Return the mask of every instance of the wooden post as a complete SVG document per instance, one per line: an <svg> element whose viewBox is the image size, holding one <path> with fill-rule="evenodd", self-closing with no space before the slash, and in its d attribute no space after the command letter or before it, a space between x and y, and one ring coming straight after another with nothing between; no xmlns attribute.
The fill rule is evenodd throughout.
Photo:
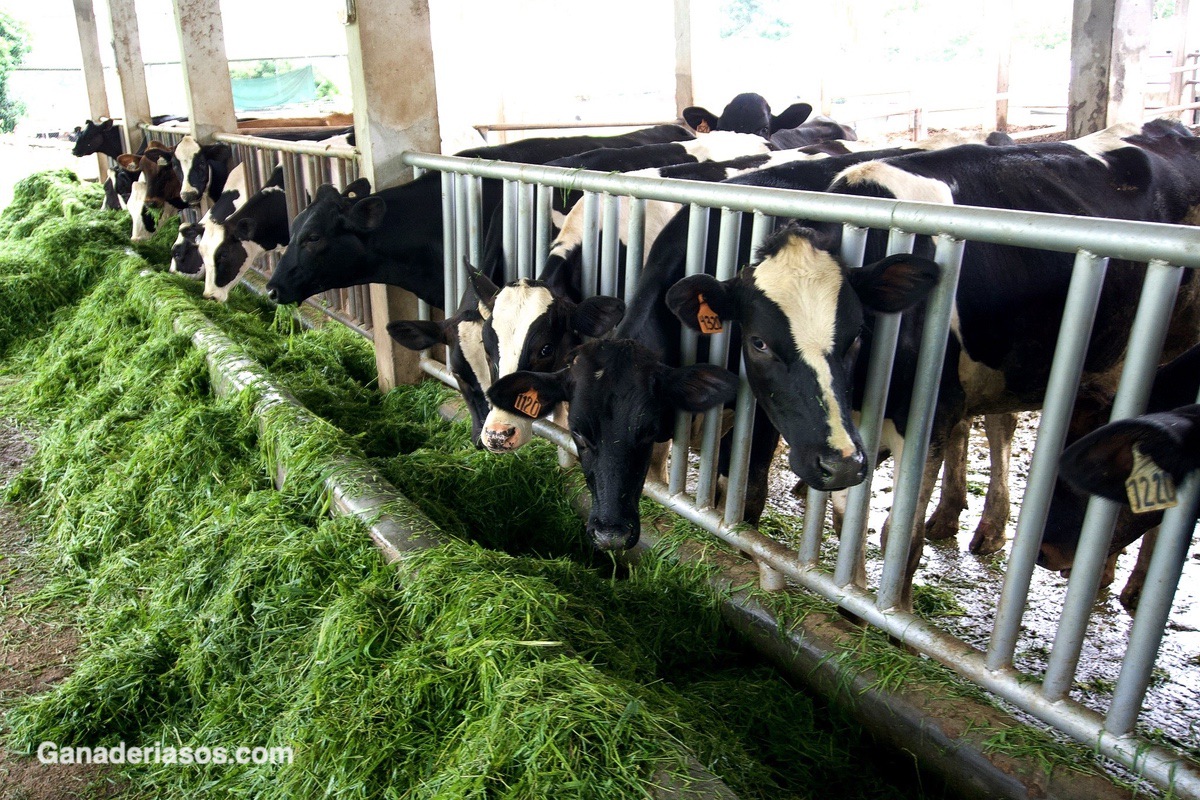
<svg viewBox="0 0 1200 800"><path fill-rule="evenodd" d="M1067 133L1072 137L1082 136L1119 122L1140 121L1144 110L1144 78L1143 59L1148 43L1152 8L1149 0L1074 0L1071 59L1072 73L1068 99Z"/></svg>
<svg viewBox="0 0 1200 800"><path fill-rule="evenodd" d="M989 128L1003 132L1007 130L1009 109L1010 69L1012 51L1014 0L986 0L984 16L992 59L996 65L996 102L987 104L983 122L985 134Z"/></svg>
<svg viewBox="0 0 1200 800"><path fill-rule="evenodd" d="M675 62L675 85L676 115L681 115L684 108L694 105L694 85L692 63L692 43L691 0L674 0Z"/></svg>
<svg viewBox="0 0 1200 800"><path fill-rule="evenodd" d="M75 13L91 119L97 122L101 117L110 117L94 9L92 0L74 0ZM102 183L107 178L108 168L107 155L97 154L99 169L99 179Z"/></svg>
<svg viewBox="0 0 1200 800"><path fill-rule="evenodd" d="M428 0L395 3L391 0L355 0L347 3L346 18L349 63L353 95L356 140L362 157L361 174L370 179L374 191L390 187L411 178L411 169L402 164L399 157L404 150L440 152L440 139ZM417 300L412 294L391 286L371 285L371 296L376 358L380 387L384 392L402 383L415 383L421 379L417 353L395 345L385 329L389 320L417 318ZM454 298L446 298L446 305L453 308Z"/></svg>
<svg viewBox="0 0 1200 800"><path fill-rule="evenodd" d="M187 98L190 132L198 141L207 144L215 132L230 132L236 130L236 122L219 0L172 0L177 30L179 35L185 94Z"/></svg>
<svg viewBox="0 0 1200 800"><path fill-rule="evenodd" d="M1188 49L1188 22L1189 0L1176 0L1174 15L1176 22L1175 29L1175 38L1172 44L1172 65L1176 70L1186 66ZM1183 103L1184 72L1171 72L1166 106L1177 106ZM1179 119L1183 118L1182 111Z"/></svg>
<svg viewBox="0 0 1200 800"><path fill-rule="evenodd" d="M143 139L138 125L150 123L151 116L145 71L141 48L137 14L134 0L108 0L109 13L113 37L112 44L121 90L126 141L126 152L134 152Z"/></svg>

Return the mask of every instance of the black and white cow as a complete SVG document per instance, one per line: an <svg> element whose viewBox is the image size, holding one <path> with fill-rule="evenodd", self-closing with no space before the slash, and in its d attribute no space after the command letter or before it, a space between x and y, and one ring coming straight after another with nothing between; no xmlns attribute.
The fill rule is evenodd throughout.
<svg viewBox="0 0 1200 800"><path fill-rule="evenodd" d="M808 483L820 489L841 488L862 481L865 457L850 414L862 385L870 344L870 310L910 301L929 289L937 274L932 263L915 258L878 262L860 277L844 273L834 257L841 227L815 234L790 227L766 249L760 265L723 284L705 275L687 279L671 291L671 307L685 323L698 328L694 312L702 300L723 320L740 323L749 378L764 409L792 448L791 468ZM859 164L844 170L829 191L860 195L1176 223L1191 219L1200 204L1200 142L1177 123L1158 121L1139 129L1118 128L1072 142L1003 147L966 146ZM998 413L1040 407L1073 262L1070 255L968 241L956 298L955 327L948 348L930 454L937 460L948 430L969 414ZM1109 269L1084 370L1083 386L1107 384L1120 365L1144 268L1121 265ZM923 310L904 317L887 416L899 432L905 429L916 355ZM1171 341L1184 348L1195 342L1200 282L1189 275L1180 294ZM864 342L851 372L841 360L862 329ZM917 525L911 551L910 578L919 558L924 526ZM868 239L868 262L883 250L882 237ZM859 282L878 275L883 283L865 295ZM927 255L928 242L917 242Z"/></svg>
<svg viewBox="0 0 1200 800"><path fill-rule="evenodd" d="M232 288L259 256L286 245L289 237L286 199L282 166L277 166L264 187L228 213L217 213L217 206L210 212L200 245L205 285L204 297L224 302ZM355 186L355 191L366 193L370 187L365 180Z"/></svg>
<svg viewBox="0 0 1200 800"><path fill-rule="evenodd" d="M270 296L280 303L298 302L321 291L369 283L384 283L403 287L437 308L444 307L442 272L442 232L440 175L430 172L413 181L378 192L349 203L337 191L322 186L312 204L297 216L288 249L268 283ZM542 164L568 155L604 147L629 147L691 139L692 134L680 126L665 125L614 137L589 136L529 139L509 144L465 150L459 156ZM499 181L484 180L482 196L483 219L490 219L502 200Z"/></svg>
<svg viewBox="0 0 1200 800"><path fill-rule="evenodd" d="M120 131L110 118L103 118L98 122L88 119L83 126L74 129L77 136L71 153L78 158L99 153L105 154L114 159L118 158L123 152L123 146Z"/></svg>
<svg viewBox="0 0 1200 800"><path fill-rule="evenodd" d="M109 176L103 184L104 194L104 200L101 207L102 210L114 210L118 211L127 209L133 185L138 176L123 169L119 169Z"/></svg>
<svg viewBox="0 0 1200 800"><path fill-rule="evenodd" d="M120 169L133 180L126 206L132 218L132 240L139 241L149 238L157 228L148 208L162 208L162 219L168 218L187 206L179 197L179 182L171 166L171 151L166 145L152 140L142 154L122 154L117 159Z"/></svg>
<svg viewBox="0 0 1200 800"><path fill-rule="evenodd" d="M225 219L244 204L247 200L247 192L244 165L239 164L230 174L221 196L196 224L182 224L178 230L177 238L172 248L172 256L169 271L199 280L204 280L205 276L202 250L204 238L210 224L217 219Z"/></svg>
<svg viewBox="0 0 1200 800"><path fill-rule="evenodd" d="M693 106L683 109L682 116L686 123L699 133L707 133L713 131L730 131L757 135L769 139L775 132L802 125L812 112L812 106L806 103L795 103L776 116L771 113L770 105L762 96L755 93L743 93L734 97L725 107L719 117L703 107Z"/></svg>
<svg viewBox="0 0 1200 800"><path fill-rule="evenodd" d="M773 131L770 137L771 143L779 149L790 149L799 148L830 140L857 141L857 136L853 128L839 123L828 117L818 116L807 120L797 126Z"/></svg>
<svg viewBox="0 0 1200 800"><path fill-rule="evenodd" d="M190 135L183 137L174 149L171 166L180 184L179 196L188 206L198 206L205 195L214 203L220 196L231 169L233 154L229 145L222 143L202 145Z"/></svg>

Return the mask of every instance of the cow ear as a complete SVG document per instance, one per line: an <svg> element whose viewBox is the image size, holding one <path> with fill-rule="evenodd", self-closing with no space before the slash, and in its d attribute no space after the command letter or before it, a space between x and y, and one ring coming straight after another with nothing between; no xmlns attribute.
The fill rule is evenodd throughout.
<svg viewBox="0 0 1200 800"><path fill-rule="evenodd" d="M244 217L236 221L233 230L234 238L243 241L253 240L257 227L257 221L249 217Z"/></svg>
<svg viewBox="0 0 1200 800"><path fill-rule="evenodd" d="M264 188L271 187L284 188L284 182L283 169L282 165L277 165L272 172L269 180Z"/></svg>
<svg viewBox="0 0 1200 800"><path fill-rule="evenodd" d="M805 103L795 103L776 116L772 114L770 129L772 133L781 130L795 128L804 123L812 113L812 105Z"/></svg>
<svg viewBox="0 0 1200 800"><path fill-rule="evenodd" d="M107 118L100 123L99 127L101 131L106 131L112 128L113 124L113 119Z"/></svg>
<svg viewBox="0 0 1200 800"><path fill-rule="evenodd" d="M146 144L146 149L155 149L164 151L169 154L173 154L173 148L158 140L152 140Z"/></svg>
<svg viewBox="0 0 1200 800"><path fill-rule="evenodd" d="M405 348L416 351L424 350L438 344L451 344L446 335L446 330L441 323L429 321L413 320L415 321L396 321L388 323L387 330L390 336L398 343Z"/></svg>
<svg viewBox="0 0 1200 800"><path fill-rule="evenodd" d="M569 369L564 369L554 373L542 373L527 371L519 371L500 378L487 391L488 398L495 407L534 419L546 416L560 403L569 399Z"/></svg>
<svg viewBox="0 0 1200 800"><path fill-rule="evenodd" d="M120 154L117 158L118 165L125 171L136 174L140 172L141 168L141 157L133 154Z"/></svg>
<svg viewBox="0 0 1200 800"><path fill-rule="evenodd" d="M1122 503L1127 501L1125 483L1134 467L1134 445L1178 484L1190 470L1200 467L1200 457L1195 450L1200 428L1200 404L1163 412L1110 423L1080 439L1064 451L1060 463L1060 475L1077 490L1098 495Z"/></svg>
<svg viewBox="0 0 1200 800"><path fill-rule="evenodd" d="M936 285L941 275L941 269L937 263L931 260L909 254L896 254L859 269L848 270L848 280L866 307L882 313L896 313L909 308L924 300Z"/></svg>
<svg viewBox="0 0 1200 800"><path fill-rule="evenodd" d="M342 192L342 196L348 199L360 199L365 197L371 193L370 183L367 178L359 178L347 185Z"/></svg>
<svg viewBox="0 0 1200 800"><path fill-rule="evenodd" d="M387 209L385 201L378 197L367 197L354 203L346 215L346 223L351 230L362 233L367 233L376 229L381 225Z"/></svg>
<svg viewBox="0 0 1200 800"><path fill-rule="evenodd" d="M330 200L340 200L341 196L337 189L330 184L323 184L318 187L314 202L318 202Z"/></svg>
<svg viewBox="0 0 1200 800"><path fill-rule="evenodd" d="M625 311L625 303L618 298L605 296L593 296L576 305L571 315L571 328L581 335L595 338L605 335L619 323Z"/></svg>
<svg viewBox="0 0 1200 800"><path fill-rule="evenodd" d="M684 109L682 113L683 119L692 129L699 133L706 133L716 129L718 117L703 107L692 106Z"/></svg>
<svg viewBox="0 0 1200 800"><path fill-rule="evenodd" d="M464 261L472 288L476 298L490 312L494 305L495 296L501 291L485 274L471 266L464 256Z"/></svg>
<svg viewBox="0 0 1200 800"><path fill-rule="evenodd" d="M216 143L216 144L205 146L202 150L203 155L209 160L220 162L228 162L232 161L233 154L230 145L223 143Z"/></svg>
<svg viewBox="0 0 1200 800"><path fill-rule="evenodd" d="M735 279L722 283L706 273L687 277L677 283L667 292L666 301L668 308L687 326L701 333L713 334L723 331L725 323L738 319L737 303L732 286Z"/></svg>
<svg viewBox="0 0 1200 800"><path fill-rule="evenodd" d="M79 125L74 128L74 132L77 134L81 133L82 129Z"/></svg>
<svg viewBox="0 0 1200 800"><path fill-rule="evenodd" d="M723 368L707 364L699 364L685 367L667 370L661 379L666 399L677 409L693 413L698 413L734 400L738 389L738 378L731 372Z"/></svg>

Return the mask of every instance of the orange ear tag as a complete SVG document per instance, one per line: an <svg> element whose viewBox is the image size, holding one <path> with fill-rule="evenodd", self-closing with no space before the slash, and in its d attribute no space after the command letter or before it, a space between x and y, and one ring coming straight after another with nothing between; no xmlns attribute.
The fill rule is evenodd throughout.
<svg viewBox="0 0 1200 800"><path fill-rule="evenodd" d="M697 319L699 327L701 333L708 334L715 334L723 331L723 325L721 319L711 308L707 303L703 294L699 294L698 299L699 305L697 315Z"/></svg>
<svg viewBox="0 0 1200 800"><path fill-rule="evenodd" d="M543 407L536 389L530 388L515 398L514 403L516 410L534 419L538 418Z"/></svg>

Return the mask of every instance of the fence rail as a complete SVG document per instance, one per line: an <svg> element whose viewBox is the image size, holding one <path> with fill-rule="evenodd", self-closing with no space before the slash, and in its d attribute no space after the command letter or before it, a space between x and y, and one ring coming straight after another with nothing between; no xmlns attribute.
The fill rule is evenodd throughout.
<svg viewBox="0 0 1200 800"><path fill-rule="evenodd" d="M410 153L403 158L411 166L442 171L446 298L449 307L465 285L462 259L479 253L481 178L505 181L504 237L508 279L534 274L545 260L551 189L585 191L584 294L618 285L616 270L627 271L626 293L632 293L644 250L639 208L644 199L690 204L697 223L716 207L730 220L742 213L754 213L753 240L762 241L775 217L844 223L843 256L851 266L860 265L866 229L891 230L891 252L911 252L914 234L935 237L937 259L947 276L930 301L904 451L894 492L893 521L880 582L874 591L855 584L846 565L864 541L870 480L851 491L835 569L820 559L826 495L811 491L800 550L792 550L740 522L745 473L731 468L726 509L715 508L706 494L715 476L714 448L705 448L699 467L686 473L685 446L678 446L672 458L675 474L668 484L647 481L645 494L754 558L763 569L764 584L777 585L780 574L828 599L1028 713L1181 797L1200 798L1200 768L1181 754L1132 733L1179 574L1179 559L1157 558L1146 584L1160 587L1140 605L1119 681L1106 716L1068 697L1113 525L1108 501L1093 501L1069 584L1067 603L1045 676L1019 671L1012 663L1067 420L1078 386L1078 347L1088 341L1104 267L1110 257L1150 263L1113 417L1140 414L1162 347L1167 317L1184 269L1200 267L1200 230L1181 226L904 202L754 187L707 184ZM965 240L1031 247L1078 254L1028 484L989 649L982 651L917 615L897 609L897 597L908 556L909 537L896 532L920 523L917 499L959 267ZM613 228L605 229L602 249L599 207L610 208L616 194L635 197L627 239L632 257L623 265L610 250ZM892 354L887 352L867 388L862 430L870 454L878 441ZM743 369L734 433L733 464L745 466L754 407ZM1162 527L1176 542L1189 540L1192 526L1187 509L1198 501L1200 482L1193 478L1180 490L1180 507L1168 512ZM704 226L695 224L689 238L689 273L703 269ZM575 448L566 430L541 421L534 430L572 455ZM736 251L737 221L722 225L719 252ZM455 385L445 365L426 357L421 365L428 374ZM705 486L690 496L685 485Z"/></svg>

